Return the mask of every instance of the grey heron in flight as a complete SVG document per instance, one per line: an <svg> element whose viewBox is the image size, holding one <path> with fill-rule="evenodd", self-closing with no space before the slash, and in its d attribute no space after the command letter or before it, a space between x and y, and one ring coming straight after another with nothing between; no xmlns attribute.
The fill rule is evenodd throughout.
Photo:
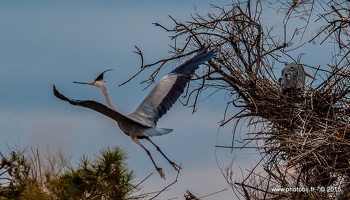
<svg viewBox="0 0 350 200"><path fill-rule="evenodd" d="M279 78L279 82L282 88L283 95L289 92L294 90L295 91L301 90L304 88L305 84L305 80L306 76L311 77L309 78L315 79L315 77L304 71L303 65L294 62L287 64L282 71L281 77Z"/></svg>
<svg viewBox="0 0 350 200"><path fill-rule="evenodd" d="M136 111L128 115L121 114L113 105L103 79L103 75L107 70L101 73L93 82L89 83L75 82L76 83L87 84L99 87L102 91L106 100L107 106L92 100L76 100L67 98L56 89L55 85L53 85L53 92L56 97L73 105L85 107L96 111L111 118L116 121L120 129L126 134L130 136L133 141L144 149L150 158L154 166L162 178L165 179L165 175L161 168L157 166L149 150L148 150L140 143L139 139L145 139L152 143L168 162L178 171L180 171L180 167L170 160L150 138L153 136L158 136L170 133L174 129L162 128L157 128L157 120L162 117L172 106L183 92L192 75L199 66L217 55L217 51L213 50L207 51L208 47L204 50L172 71L161 79L142 102L136 110Z"/></svg>

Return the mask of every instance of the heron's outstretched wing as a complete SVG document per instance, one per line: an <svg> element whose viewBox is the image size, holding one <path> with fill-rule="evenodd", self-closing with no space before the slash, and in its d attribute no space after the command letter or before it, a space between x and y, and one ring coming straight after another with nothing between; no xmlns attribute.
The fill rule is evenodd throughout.
<svg viewBox="0 0 350 200"><path fill-rule="evenodd" d="M172 106L178 99L183 92L187 84L190 80L191 76L200 65L214 57L217 53L217 51L213 50L206 52L207 48L206 49L189 60L175 69L167 75L162 78L144 100L136 110L137 111L127 116L137 121L141 121L145 123L150 126L155 126L159 118L161 118Z"/></svg>
<svg viewBox="0 0 350 200"><path fill-rule="evenodd" d="M73 105L85 107L96 111L111 118L112 119L118 122L123 122L121 121L127 122L131 124L135 123L145 127L150 127L146 125L138 122L118 112L113 110L102 104L94 101L88 100L83 101L79 100L70 99L66 97L62 94L56 89L55 85L53 85L53 92L56 97L64 101L66 101Z"/></svg>

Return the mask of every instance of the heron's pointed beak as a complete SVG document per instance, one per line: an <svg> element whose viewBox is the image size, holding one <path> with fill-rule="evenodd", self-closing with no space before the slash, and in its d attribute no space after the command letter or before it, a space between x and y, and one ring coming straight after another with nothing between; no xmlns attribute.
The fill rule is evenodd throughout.
<svg viewBox="0 0 350 200"><path fill-rule="evenodd" d="M308 77L313 79L316 80L316 78L310 74L306 72L304 72L307 77L308 75Z"/></svg>
<svg viewBox="0 0 350 200"><path fill-rule="evenodd" d="M76 82L74 81L73 83L80 84L91 85L93 84L90 84L94 82L89 83L83 82Z"/></svg>

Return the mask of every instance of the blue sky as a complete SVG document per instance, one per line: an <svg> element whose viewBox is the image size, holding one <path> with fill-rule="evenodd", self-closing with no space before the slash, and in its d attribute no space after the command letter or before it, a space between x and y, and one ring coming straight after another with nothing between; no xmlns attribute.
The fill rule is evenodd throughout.
<svg viewBox="0 0 350 200"><path fill-rule="evenodd" d="M144 142L166 174L167 180L162 180L155 171L151 162L145 152L122 133L113 121L91 110L72 106L55 98L52 93L53 83L66 96L77 99L90 99L105 103L101 91L97 88L73 84L72 81L91 81L101 72L106 69L115 69L104 76L110 95L116 106L122 113L131 113L149 92L151 88L144 91L145 86L139 83L148 77L152 70L146 71L129 83L121 87L117 86L136 73L140 66L139 57L133 53L134 45L139 46L144 53L146 63L168 56L169 46L172 42L168 37L168 33L152 25L153 21L166 25L172 25L168 15L183 21L189 19L191 13L197 12L203 14L213 10L210 5L211 1L195 0L197 1L155 1L151 3L140 1L40 1L33 2L23 1L1 1L0 6L0 133L0 152L6 152L11 147L19 144L52 152L62 149L67 156L72 155L72 164L83 155L93 156L103 147L116 145L126 149L129 157L128 162L130 169L134 170L137 176L135 184L154 171L154 175L144 184L143 191L149 192L161 189L174 180L176 174L174 170L158 153L152 146ZM183 107L179 102L159 121L158 126L175 129L171 134L153 139L171 159L183 167L178 183L173 186L170 191L164 193L159 199L177 198L181 200L186 189L200 196L228 187L216 163L216 153L220 166L225 166L235 157L237 166L244 168L256 163L255 151L239 151L239 157L225 149L215 150L215 145L230 145L232 126L228 125L217 134L218 124L222 117L225 106L225 93L219 93L214 97L199 103L199 110L193 115L191 108ZM230 190L205 199L226 199L234 195ZM161 74L163 75L172 70L178 63L166 65ZM309 59L318 56L310 50ZM231 2L222 2L215 5L223 6ZM319 59L311 64L318 65L323 59ZM237 171L237 179L242 174ZM247 129L243 128L242 133Z"/></svg>

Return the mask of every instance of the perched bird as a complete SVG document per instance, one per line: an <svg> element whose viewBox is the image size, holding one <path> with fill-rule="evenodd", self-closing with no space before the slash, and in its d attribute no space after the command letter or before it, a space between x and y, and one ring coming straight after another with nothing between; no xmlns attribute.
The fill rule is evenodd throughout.
<svg viewBox="0 0 350 200"><path fill-rule="evenodd" d="M55 85L53 85L53 92L56 97L71 104L88 108L94 110L111 118L116 121L121 130L126 134L130 136L133 141L144 149L149 156L156 169L162 178L165 178L162 168L158 167L152 157L151 153L140 143L139 139L145 139L152 143L156 148L173 167L178 171L180 171L180 167L170 160L153 141L149 138L153 136L158 136L170 133L174 129L160 128L156 127L158 119L162 117L172 106L183 92L187 84L190 80L191 76L200 65L216 56L217 51L213 50L207 51L208 47L201 52L169 73L169 74L160 79L153 89L134 112L128 115L121 114L113 105L103 79L103 75L107 70L103 72L91 83L75 82L76 83L92 85L101 88L106 100L107 106L97 102L89 100L76 100L67 98L56 89Z"/></svg>
<svg viewBox="0 0 350 200"><path fill-rule="evenodd" d="M279 84L281 85L283 94L285 94L291 91L299 91L303 89L305 85L305 80L306 76L311 77L309 78L315 79L315 77L304 71L304 69L302 65L294 62L286 65L284 69L283 68L281 76L279 79Z"/></svg>

